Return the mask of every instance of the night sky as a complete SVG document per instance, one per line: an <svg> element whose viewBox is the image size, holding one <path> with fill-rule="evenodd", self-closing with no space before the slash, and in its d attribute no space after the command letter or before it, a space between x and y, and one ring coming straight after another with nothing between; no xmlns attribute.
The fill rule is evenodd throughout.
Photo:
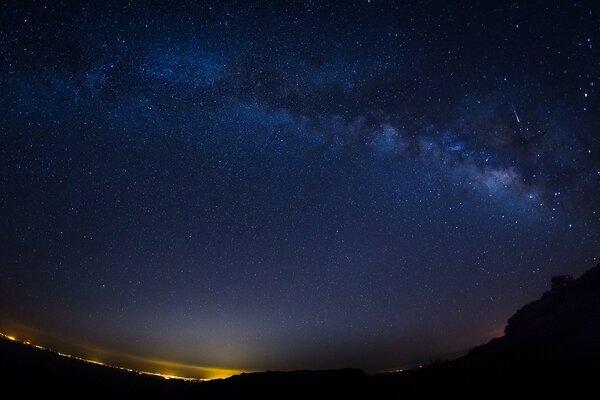
<svg viewBox="0 0 600 400"><path fill-rule="evenodd" d="M600 242L600 8L595 1L459 2L399 2L368 0L351 2L184 2L168 5L149 2L111 2L15 1L0 5L0 331L88 357L127 358L149 370L153 361L241 370L359 367L371 372L397 368L464 350L502 334L506 319L523 304L541 296L553 274L579 274L599 262Z"/></svg>

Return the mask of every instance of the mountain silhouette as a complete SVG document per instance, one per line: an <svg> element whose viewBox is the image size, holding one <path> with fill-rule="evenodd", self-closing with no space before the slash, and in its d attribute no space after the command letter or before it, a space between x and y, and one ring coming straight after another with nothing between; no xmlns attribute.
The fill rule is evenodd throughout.
<svg viewBox="0 0 600 400"><path fill-rule="evenodd" d="M509 319L503 336L471 350L467 355L451 361L437 363L421 370L414 370L406 373L375 376L372 380L379 380L378 386L391 388L399 393L450 398L478 397L484 398L598 398L600 392L595 384L596 374L600 369L600 263L575 280L567 276L552 277L552 290L543 294L541 298L522 307Z"/></svg>
<svg viewBox="0 0 600 400"><path fill-rule="evenodd" d="M473 350L465 358L469 360L489 356L507 357L512 354L524 360L526 357L547 363L583 363L594 362L600 355L600 263L597 266L589 270L576 280L569 276L556 276L552 278L552 288L539 299L524 306L509 318L505 331L505 335Z"/></svg>
<svg viewBox="0 0 600 400"><path fill-rule="evenodd" d="M522 307L508 321L504 335L474 349L464 356L454 360L434 363L428 367L397 373L369 375L358 369L250 373L207 382L189 382L142 375L59 356L54 353L4 339L0 341L0 380L4 393L16 392L23 396L106 398L112 397L123 398L315 398L466 398L598 398L599 392L596 383L600 357L600 264L575 279L565 275L552 278L552 288L539 299Z"/></svg>

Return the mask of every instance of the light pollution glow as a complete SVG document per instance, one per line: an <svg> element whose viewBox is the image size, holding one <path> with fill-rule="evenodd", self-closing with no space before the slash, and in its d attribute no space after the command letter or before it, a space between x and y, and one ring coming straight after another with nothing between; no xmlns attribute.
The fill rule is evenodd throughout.
<svg viewBox="0 0 600 400"><path fill-rule="evenodd" d="M144 375L149 375L158 376L167 379L177 379L189 381L202 381L226 378L246 371L231 369L219 368L204 366L199 366L161 360L156 360L137 356L118 354L119 355L112 354L113 358L117 358L121 361L119 366L115 364L94 359L87 358L65 353L33 343L28 340L22 340L13 335L0 333L0 337L15 342L34 347L38 349L52 352L61 356L74 359L85 362L117 369ZM133 364L144 365L143 369L129 367Z"/></svg>

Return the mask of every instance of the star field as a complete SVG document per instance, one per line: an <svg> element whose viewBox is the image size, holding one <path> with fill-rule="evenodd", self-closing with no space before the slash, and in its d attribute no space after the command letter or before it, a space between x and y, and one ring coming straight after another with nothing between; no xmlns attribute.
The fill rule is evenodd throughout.
<svg viewBox="0 0 600 400"><path fill-rule="evenodd" d="M578 274L598 262L600 246L600 17L595 2L538 1L479 4L429 1L406 4L372 0L349 2L180 2L168 5L150 2L3 2L0 15L0 325L5 333L27 331L41 340L175 362L245 370L357 367L376 372L460 351L501 334L505 321L521 304L541 295L553 274Z"/></svg>

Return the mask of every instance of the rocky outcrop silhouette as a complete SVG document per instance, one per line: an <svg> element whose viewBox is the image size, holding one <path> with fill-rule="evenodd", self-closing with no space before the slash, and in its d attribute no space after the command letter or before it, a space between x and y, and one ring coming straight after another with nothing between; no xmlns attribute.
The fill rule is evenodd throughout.
<svg viewBox="0 0 600 400"><path fill-rule="evenodd" d="M566 276L553 277L552 288L539 299L524 306L509 318L504 335L474 349L464 356L454 360L436 364L430 367L383 379L390 389L402 388L403 393L450 398L476 397L483 398L598 398L600 394L596 384L597 373L600 369L600 263L576 279Z"/></svg>
<svg viewBox="0 0 600 400"><path fill-rule="evenodd" d="M594 358L600 356L600 263L574 280L568 276L558 276L552 278L552 289L544 294L540 299L526 305L516 312L508 321L503 339L505 346L513 346L535 348L544 348L558 358L577 358L578 360Z"/></svg>

